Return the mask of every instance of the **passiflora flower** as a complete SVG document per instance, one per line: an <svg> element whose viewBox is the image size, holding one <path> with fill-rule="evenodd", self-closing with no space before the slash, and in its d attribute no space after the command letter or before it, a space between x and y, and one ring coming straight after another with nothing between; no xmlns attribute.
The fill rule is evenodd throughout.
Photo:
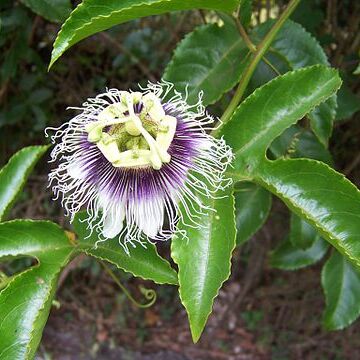
<svg viewBox="0 0 360 360"><path fill-rule="evenodd" d="M57 166L49 175L49 180L56 198L60 197L65 210L72 220L77 212L86 206L88 217L88 224L91 231L96 230L101 241L118 236L121 244L127 251L129 243L134 247L136 242L145 245L147 241L166 240L175 233L178 221L186 221L186 226L199 227L199 216L208 210L201 199L214 196L217 191L229 185L231 181L225 178L225 172L232 159L232 152L223 139L215 139L209 133L215 120L205 112L200 95L198 104L190 107L179 93L172 90L172 84L165 82L155 84L151 83L139 92L110 90L86 101L80 108L74 108L80 111L78 115L57 129L51 139L56 144L51 153L51 162L57 162ZM174 96L166 101L171 91Z"/></svg>

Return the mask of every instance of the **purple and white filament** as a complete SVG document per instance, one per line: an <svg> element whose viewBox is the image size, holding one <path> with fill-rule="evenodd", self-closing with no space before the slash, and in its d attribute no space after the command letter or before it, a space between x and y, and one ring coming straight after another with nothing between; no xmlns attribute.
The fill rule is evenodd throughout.
<svg viewBox="0 0 360 360"><path fill-rule="evenodd" d="M66 213L72 221L76 213L86 206L88 217L88 225L91 231L99 231L99 242L118 236L120 244L128 251L128 245L134 246L137 242L145 247L146 241L167 240L175 233L179 220L189 227L201 227L198 218L210 209L200 200L205 197L214 197L217 191L230 185L230 180L225 178L225 172L233 157L231 149L223 139L216 139L209 134L214 120L206 111L200 100L196 105L190 107L178 92L169 100L165 100L174 85L165 82L155 84L151 83L139 92L129 92L110 89L106 92L88 100L78 109L81 113L57 129L51 139L55 146L51 153L51 162L57 162L57 166L48 176L56 199L60 197Z"/></svg>

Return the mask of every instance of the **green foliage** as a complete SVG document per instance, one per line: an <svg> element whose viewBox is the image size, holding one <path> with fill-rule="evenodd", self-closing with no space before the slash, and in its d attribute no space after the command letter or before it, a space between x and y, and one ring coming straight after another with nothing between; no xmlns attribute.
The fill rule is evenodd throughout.
<svg viewBox="0 0 360 360"><path fill-rule="evenodd" d="M293 214L291 214L291 226L289 235L290 241L294 247L305 250L311 247L319 238L319 236L317 232L308 222Z"/></svg>
<svg viewBox="0 0 360 360"><path fill-rule="evenodd" d="M358 217L360 212L360 192L349 181L326 165L315 160L299 159L281 159L269 162L264 156L267 148L271 142L289 126L294 123L322 101L331 96L341 83L340 79L334 70L321 66L314 66L289 73L272 81L259 89L239 106L232 119L222 129L221 134L233 148L236 157L234 166L235 170L232 174L235 179L250 178L262 185L282 199L294 212L308 221L334 246L355 263L359 264L360 249L357 239L360 232ZM261 113L255 109L262 109ZM353 204L350 208L349 201Z"/></svg>
<svg viewBox="0 0 360 360"><path fill-rule="evenodd" d="M0 260L19 257L29 256L37 260L37 264L23 272L7 279L4 286L0 293L0 326L1 330L0 345L0 358L4 360L23 359L32 359L40 342L43 329L47 320L56 287L56 283L61 270L70 260L74 249L63 231L53 223L41 221L17 220L0 224L0 237L1 241L0 254Z"/></svg>
<svg viewBox="0 0 360 360"><path fill-rule="evenodd" d="M291 69L297 69L316 64L329 65L327 57L325 53L315 38L314 38L302 28L302 26L292 21L288 20L279 32L271 46L270 52L272 52L281 59L285 59ZM314 132L323 143L327 144L332 131L332 125L336 112L336 96L334 95L328 100L320 105L308 114L311 121L311 125ZM254 33L254 37L258 37L263 38L276 21L271 20L257 27Z"/></svg>
<svg viewBox="0 0 360 360"><path fill-rule="evenodd" d="M325 254L328 248L328 244L321 238L318 235L315 240L309 248L303 249L294 246L288 238L285 238L279 245L271 254L270 259L270 263L272 267L285 270L296 270L313 264L320 260Z"/></svg>
<svg viewBox="0 0 360 360"><path fill-rule="evenodd" d="M307 220L311 225L315 226L318 232L344 255L356 264L360 266L359 228L360 224L358 220L360 212L360 192L354 185L343 176L323 163L312 160L302 159L294 159L290 160L279 160L263 163L259 175L259 182L276 194L298 215Z"/></svg>
<svg viewBox="0 0 360 360"><path fill-rule="evenodd" d="M216 193L218 199L212 199L204 198L204 205L209 206L217 211L207 210L197 221L203 226L199 229L186 227L188 240L180 237L176 237L172 240L171 251L172 257L178 266L179 290L181 300L186 309L189 319L191 332L194 342L198 341L205 326L208 317L211 313L214 299L217 295L223 283L227 280L230 275L230 266L231 256L235 246L236 230L234 216L234 199L229 190L225 193ZM180 230L186 228L181 225ZM185 223L190 221L185 218Z"/></svg>
<svg viewBox="0 0 360 360"><path fill-rule="evenodd" d="M341 84L341 80L335 70L319 65L290 72L275 79L258 89L240 105L229 122L222 127L219 136L223 135L234 151L236 158L234 165L235 171L235 178L239 179L252 177L254 171L258 170L259 163L265 161L265 153L270 144L287 128L303 117L315 107L335 92Z"/></svg>
<svg viewBox="0 0 360 360"><path fill-rule="evenodd" d="M192 9L201 9L216 10L230 12L234 10L238 0L229 0L222 2L215 0L137 0L125 0L121 2L114 0L109 0L104 7L102 0L86 0L75 9L64 24L55 41L50 66L69 48L81 40L100 31L104 30L121 23L134 19L152 15L161 14L171 11L187 10Z"/></svg>
<svg viewBox="0 0 360 360"><path fill-rule="evenodd" d="M35 26L33 24L34 16L23 6L13 1L7 5L6 1L0 4L1 29L0 34L0 61L2 65L0 69L0 83L2 83L0 101L2 102L0 110L0 141L7 143L6 129L13 125L18 127L17 136L12 139L11 145L15 148L22 146L37 132L42 132L48 121L50 107L53 94L52 87L53 83L46 73L45 62L34 48L37 44L32 44ZM23 70L31 67L31 72Z"/></svg>
<svg viewBox="0 0 360 360"><path fill-rule="evenodd" d="M325 265L322 272L322 284L326 299L326 307L323 318L323 323L326 328L330 330L337 330L342 329L354 321L360 314L360 308L359 304L360 294L360 274L358 268L355 267L340 254L338 252L334 251L332 255L328 260Z"/></svg>
<svg viewBox="0 0 360 360"><path fill-rule="evenodd" d="M240 12L239 10L240 20L241 24L246 28L248 28L250 24L252 15L252 6L253 0L240 0Z"/></svg>
<svg viewBox="0 0 360 360"><path fill-rule="evenodd" d="M360 110L360 98L351 92L349 88L344 84L343 84L338 93L338 106L336 116L336 121L340 121L345 120L351 118L352 115Z"/></svg>
<svg viewBox="0 0 360 360"><path fill-rule="evenodd" d="M71 11L71 4L70 0L21 0L21 2L30 8L34 12L38 14L46 19L50 21L57 22L62 22L67 18Z"/></svg>
<svg viewBox="0 0 360 360"><path fill-rule="evenodd" d="M177 275L168 262L158 255L155 246L148 244L146 248L139 246L129 249L130 253L127 255L120 245L118 239L113 239L102 242L99 242L98 232L94 231L90 236L90 231L87 227L86 219L87 217L86 211L78 214L75 219L74 226L76 232L79 238L79 249L89 255L99 259L108 261L119 268L135 276L161 284L177 284Z"/></svg>
<svg viewBox="0 0 360 360"><path fill-rule="evenodd" d="M240 245L244 243L252 237L256 232L265 223L270 211L272 200L271 194L266 190L260 186L249 182L240 182L235 189L236 218L237 234L237 244Z"/></svg>
<svg viewBox="0 0 360 360"><path fill-rule="evenodd" d="M30 147L24 148L11 157L7 165L0 170L0 221L4 219L8 211L14 202L18 194L23 187L31 171L39 159L49 147L45 146L32 146Z"/></svg>
<svg viewBox="0 0 360 360"><path fill-rule="evenodd" d="M312 132L297 125L293 125L287 129L277 138L273 142L270 147L270 156L277 158L283 157L284 158L309 158L321 161L329 165L333 164L332 156L327 148L316 138Z"/></svg>
<svg viewBox="0 0 360 360"><path fill-rule="evenodd" d="M197 104L200 91L204 91L203 104L208 105L214 103L225 93L231 89L238 82L247 62L249 51L242 40L239 36L235 27L232 24L228 23L220 28L217 24L207 25L195 28L195 31L186 36L176 49L173 58L165 70L164 79L173 83L176 90L184 94L188 94L187 102L190 104Z"/></svg>

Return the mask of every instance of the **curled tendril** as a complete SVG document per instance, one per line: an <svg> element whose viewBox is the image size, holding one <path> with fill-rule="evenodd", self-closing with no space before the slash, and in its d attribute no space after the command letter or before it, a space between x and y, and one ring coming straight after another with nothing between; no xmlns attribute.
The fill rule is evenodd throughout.
<svg viewBox="0 0 360 360"><path fill-rule="evenodd" d="M148 289L142 286L139 287L140 291L149 302L144 304L139 303L130 293L122 283L121 285L121 283L117 277L109 267L102 261L100 261L101 264L105 270L119 287L130 301L132 304L139 308L148 308L152 306L156 301L157 297L156 291L152 289Z"/></svg>

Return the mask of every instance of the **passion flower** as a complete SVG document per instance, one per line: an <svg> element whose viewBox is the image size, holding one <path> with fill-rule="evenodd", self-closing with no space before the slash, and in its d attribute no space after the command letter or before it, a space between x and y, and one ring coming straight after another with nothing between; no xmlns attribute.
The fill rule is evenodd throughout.
<svg viewBox="0 0 360 360"><path fill-rule="evenodd" d="M57 162L57 166L49 175L49 180L56 198L60 197L65 211L72 221L76 213L83 208L87 209L89 229L99 232L99 242L117 236L127 252L129 243L134 247L136 242L145 245L147 241L165 240L175 234L178 221L187 222L187 226L200 227L199 216L209 209L203 203L204 197L213 197L217 191L229 185L231 181L225 178L225 172L232 159L232 152L223 139L216 139L209 134L215 120L205 111L200 94L198 104L190 107L176 90L172 98L167 99L173 85L166 82L156 84L149 83L147 87L138 92L111 89L93 98L88 99L81 107L75 109L81 111L78 115L57 129L51 139L55 146L51 153L51 162Z"/></svg>

